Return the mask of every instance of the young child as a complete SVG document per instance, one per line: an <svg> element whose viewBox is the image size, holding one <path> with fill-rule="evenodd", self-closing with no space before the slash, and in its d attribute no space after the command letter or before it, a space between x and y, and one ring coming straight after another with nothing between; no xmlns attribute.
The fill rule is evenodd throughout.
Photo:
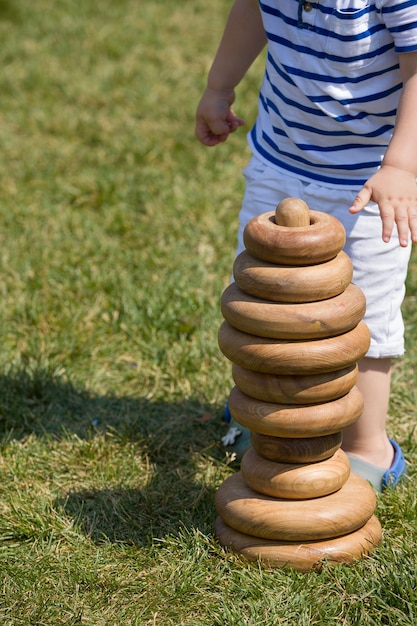
<svg viewBox="0 0 417 626"><path fill-rule="evenodd" d="M352 470L370 480L378 492L388 485L394 486L406 469L400 446L387 437L386 424L390 392L391 359L404 353L404 328L400 309L405 291L405 282L412 241L417 241L417 0L235 0L233 5L196 114L196 136L204 145L215 146L224 141L245 122L232 111L237 86L254 60L267 44L266 66L259 97L258 118L247 139L253 155L245 172L246 190L241 211L237 254L243 249L242 235L245 224L257 214L273 210L284 197L301 197L312 209L331 213L343 223L347 234L346 250L354 265L353 281L364 291L367 301L366 321L371 332L371 347L359 366L358 385L364 397L364 411L357 423L345 430L342 447L350 457ZM234 423L224 442L240 454L250 445L246 430Z"/></svg>

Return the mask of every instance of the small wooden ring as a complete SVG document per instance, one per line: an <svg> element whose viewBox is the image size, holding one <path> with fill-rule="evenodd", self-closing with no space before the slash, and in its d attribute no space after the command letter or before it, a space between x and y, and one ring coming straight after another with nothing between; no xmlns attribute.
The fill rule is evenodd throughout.
<svg viewBox="0 0 417 626"><path fill-rule="evenodd" d="M376 496L372 487L368 482L352 473L342 487L336 492L316 499L312 502L308 500L293 500L272 498L258 493L246 485L240 471L225 480L216 492L215 504L218 515L231 527L243 533L257 537L273 540L300 541L321 540L344 535L363 527L373 514L376 503Z"/></svg>
<svg viewBox="0 0 417 626"><path fill-rule="evenodd" d="M340 431L356 422L359 418L363 409L363 397L356 385L346 395L339 399L316 405L291 405L270 403L257 400L248 396L235 386L231 391L229 397L228 404L231 415L238 423L254 432L279 437L301 438L328 435Z"/></svg>
<svg viewBox="0 0 417 626"><path fill-rule="evenodd" d="M347 239L343 225L334 217L325 213L317 211L310 211L310 225L301 227L282 226L276 223L275 212L264 213L253 218L246 226L244 232L244 245L251 255L263 261L287 265L311 265L327 261L335 257L342 249Z"/></svg>
<svg viewBox="0 0 417 626"><path fill-rule="evenodd" d="M278 265L259 260L250 255L248 251L244 251L234 259L233 276L241 290L255 297L262 298L270 301L298 303L311 302L333 297L343 292L351 282L353 274L352 263L348 255L342 250L332 259L317 265L293 266Z"/></svg>
<svg viewBox="0 0 417 626"><path fill-rule="evenodd" d="M341 335L324 339L301 341L290 341L257 337L233 328L228 322L224 321L219 330L218 341L220 349L228 359L249 370L274 374L314 374L322 372L329 372L347 367L360 360L368 352L370 341L370 334L367 325L362 321L353 329Z"/></svg>
<svg viewBox="0 0 417 626"><path fill-rule="evenodd" d="M331 457L323 461L314 463L294 464L273 462L262 457L251 447L243 457L241 463L241 469L242 475L247 485L256 492L278 498L297 499L311 499L328 495L340 489L349 477L350 471L350 464L347 455L340 449Z"/></svg>
<svg viewBox="0 0 417 626"><path fill-rule="evenodd" d="M320 541L302 542L295 542L261 539L238 531L230 527L219 516L216 521L216 536L220 544L226 549L236 553L248 561L260 561L268 567L283 568L287 567L297 571L304 572L312 570L320 570L323 562L331 564L351 564L365 556L370 555L381 542L382 538L382 527L377 517L373 514L365 525L352 533L339 537Z"/></svg>
<svg viewBox="0 0 417 626"><path fill-rule="evenodd" d="M366 301L363 293L355 284L350 284L344 292L329 299L301 304L296 304L272 302L255 298L243 292L236 283L232 283L223 292L221 300L221 310L224 318L235 328L247 333L268 338L287 339L304 339L327 338L344 333L355 327L364 316L366 308Z"/></svg>
<svg viewBox="0 0 417 626"><path fill-rule="evenodd" d="M325 436L300 438L274 437L253 432L251 432L251 440L253 448L257 451L259 455L266 459L280 463L313 463L324 460L331 457L340 448L342 441L342 431Z"/></svg>
<svg viewBox="0 0 417 626"><path fill-rule="evenodd" d="M310 375L274 375L248 370L235 363L232 366L232 374L235 384L244 392L251 397L269 402L289 404L304 404L324 402L338 398L346 394L356 383L358 375L358 368L355 364L341 370Z"/></svg>

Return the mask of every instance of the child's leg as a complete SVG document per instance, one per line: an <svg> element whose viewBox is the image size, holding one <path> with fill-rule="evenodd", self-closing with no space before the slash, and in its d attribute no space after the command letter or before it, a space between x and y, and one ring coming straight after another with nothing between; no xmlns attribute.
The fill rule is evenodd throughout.
<svg viewBox="0 0 417 626"><path fill-rule="evenodd" d="M390 468L394 455L394 450L388 439L386 432L386 424L390 395L391 359L387 358L380 359L364 358L359 364L358 386L364 398L364 408L361 418L354 424L344 430L342 448L347 452L352 454L369 463L384 468Z"/></svg>

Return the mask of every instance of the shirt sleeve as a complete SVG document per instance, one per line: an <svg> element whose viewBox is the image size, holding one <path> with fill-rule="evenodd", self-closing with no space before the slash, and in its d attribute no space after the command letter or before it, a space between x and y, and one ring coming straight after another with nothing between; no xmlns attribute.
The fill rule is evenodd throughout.
<svg viewBox="0 0 417 626"><path fill-rule="evenodd" d="M376 0L376 7L379 12L384 23L390 32L394 40L396 53L412 52L417 51L417 0Z"/></svg>

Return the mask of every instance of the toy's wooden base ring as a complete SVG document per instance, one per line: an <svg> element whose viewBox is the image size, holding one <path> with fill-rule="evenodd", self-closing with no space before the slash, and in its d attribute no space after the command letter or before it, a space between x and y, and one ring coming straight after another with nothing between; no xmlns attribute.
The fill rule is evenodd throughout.
<svg viewBox="0 0 417 626"><path fill-rule="evenodd" d="M336 399L346 394L356 383L358 375L358 368L356 364L342 370L314 375L280 375L269 374L248 370L234 363L231 370L236 385L249 396L269 402L293 404L304 404L325 402Z"/></svg>
<svg viewBox="0 0 417 626"><path fill-rule="evenodd" d="M340 447L342 442L342 431L319 437L294 438L278 437L274 437L253 432L251 432L251 440L253 448L263 457L268 460L283 463L313 463L324 460L331 457Z"/></svg>
<svg viewBox="0 0 417 626"><path fill-rule="evenodd" d="M317 463L299 464L277 463L263 458L251 447L244 456L241 463L241 473L247 485L255 491L268 496L279 498L286 498L292 500L314 498L328 495L340 489L349 477L350 471L350 464L347 455L340 449L329 459Z"/></svg>
<svg viewBox="0 0 417 626"><path fill-rule="evenodd" d="M363 396L355 385L349 393L339 399L316 405L290 405L264 402L248 396L235 386L230 393L228 403L231 415L238 423L254 432L277 437L314 437L328 435L342 430L358 420L363 410Z"/></svg>
<svg viewBox="0 0 417 626"><path fill-rule="evenodd" d="M244 233L244 245L251 255L263 261L287 265L312 265L327 261L335 257L342 249L345 243L346 237L344 228L340 222L332 216L318 211L310 211L310 222L308 226L295 227L278 225L275 220L275 212L267 212L253 218L246 226Z"/></svg>
<svg viewBox="0 0 417 626"><path fill-rule="evenodd" d="M215 502L218 515L231 527L245 534L266 539L292 541L307 541L338 537L353 532L365 525L372 515L376 504L376 498L373 488L365 481L354 474L350 474L349 478L338 492L312 500L297 500L277 499L257 493L245 484L241 471L225 480L216 493Z"/></svg>
<svg viewBox="0 0 417 626"><path fill-rule="evenodd" d="M364 294L356 285L350 284L344 292L329 299L301 304L270 302L256 298L245 293L235 283L231 283L223 293L221 300L221 309L223 316L234 328L253 335L271 338L299 340L300 339L327 338L347 332L356 326L365 314L366 303Z"/></svg>
<svg viewBox="0 0 417 626"><path fill-rule="evenodd" d="M297 543L260 539L240 532L226 525L220 517L216 520L216 535L219 542L224 548L241 555L244 558L250 561L260 561L268 567L288 567L298 571L307 571L321 568L323 562L334 564L350 564L363 557L371 554L381 542L382 536L382 528L377 518L373 515L363 527L354 532L342 537L312 542Z"/></svg>
<svg viewBox="0 0 417 626"><path fill-rule="evenodd" d="M233 270L234 279L242 291L253 296L271 301L298 303L311 302L333 297L343 292L351 282L353 273L351 260L346 253L342 251L333 259L318 265L306 266L285 266L264 262L251 256L247 251L243 251L235 260Z"/></svg>
<svg viewBox="0 0 417 626"><path fill-rule="evenodd" d="M367 325L362 321L352 330L338 336L319 340L295 341L261 338L235 329L225 320L220 327L218 340L220 349L227 358L247 369L262 372L276 374L312 374L337 370L351 365L363 357L368 350L370 342L370 334Z"/></svg>

